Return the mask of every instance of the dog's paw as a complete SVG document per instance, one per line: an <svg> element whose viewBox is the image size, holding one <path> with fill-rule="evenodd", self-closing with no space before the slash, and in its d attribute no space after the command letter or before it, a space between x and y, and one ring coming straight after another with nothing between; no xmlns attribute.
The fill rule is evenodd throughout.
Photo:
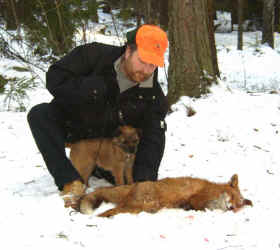
<svg viewBox="0 0 280 250"><path fill-rule="evenodd" d="M64 201L64 206L65 208L69 208L69 207L73 208L73 209L78 211L79 209L79 203L80 197L78 196L76 196L68 194L69 195L63 195L61 196Z"/></svg>

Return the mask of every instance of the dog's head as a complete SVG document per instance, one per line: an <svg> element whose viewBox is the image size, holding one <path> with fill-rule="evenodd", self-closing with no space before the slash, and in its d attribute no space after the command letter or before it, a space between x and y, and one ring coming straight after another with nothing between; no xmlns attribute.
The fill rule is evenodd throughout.
<svg viewBox="0 0 280 250"><path fill-rule="evenodd" d="M140 130L127 125L122 125L124 126L120 126L115 132L114 135L113 142L121 148L126 152L129 153L134 154L137 152L137 148L140 140Z"/></svg>

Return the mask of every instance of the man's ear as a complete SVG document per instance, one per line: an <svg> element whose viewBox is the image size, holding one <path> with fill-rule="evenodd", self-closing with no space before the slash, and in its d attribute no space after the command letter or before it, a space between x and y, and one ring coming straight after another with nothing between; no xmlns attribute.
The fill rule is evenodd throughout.
<svg viewBox="0 0 280 250"><path fill-rule="evenodd" d="M129 45L126 47L126 48L124 56L125 56L125 59L128 59L132 51Z"/></svg>

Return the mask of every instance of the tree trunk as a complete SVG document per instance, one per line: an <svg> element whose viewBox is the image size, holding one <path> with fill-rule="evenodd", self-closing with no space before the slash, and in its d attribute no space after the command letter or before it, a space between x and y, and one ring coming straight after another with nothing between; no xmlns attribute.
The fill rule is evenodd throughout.
<svg viewBox="0 0 280 250"><path fill-rule="evenodd" d="M274 18L275 0L263 0L263 23L262 42L263 44L266 43L272 48L274 48Z"/></svg>
<svg viewBox="0 0 280 250"><path fill-rule="evenodd" d="M16 20L15 18L10 18L15 16L12 9L11 2L10 0L6 0L0 5L4 5L4 7L5 8L1 9L1 15L3 15L4 19L6 22L6 29L9 30L15 30L17 29L17 25Z"/></svg>
<svg viewBox="0 0 280 250"><path fill-rule="evenodd" d="M220 77L220 74L218 66L217 52L216 47L215 40L215 36L214 31L215 33L214 22L214 17L215 13L214 6L214 1L212 0L208 0L208 28L207 28L209 35L210 48L212 53L211 54L212 62L214 71L214 75L216 79L216 76Z"/></svg>
<svg viewBox="0 0 280 250"><path fill-rule="evenodd" d="M216 82L216 78L219 73L216 52L214 35L212 6L212 0L178 0L174 1L169 1L169 42L170 56L169 60L170 64L169 69L168 99L170 105L178 101L181 96L199 97L208 92L208 88L211 84ZM209 11L211 11L211 15L209 15Z"/></svg>
<svg viewBox="0 0 280 250"><path fill-rule="evenodd" d="M159 16L158 18L159 13L158 0L143 0L142 2L143 6L143 10L144 18L145 23L152 24L158 24L159 22Z"/></svg>
<svg viewBox="0 0 280 250"><path fill-rule="evenodd" d="M120 7L121 9L125 9L128 8L128 1L126 0L120 0Z"/></svg>
<svg viewBox="0 0 280 250"><path fill-rule="evenodd" d="M152 23L151 5L151 0L145 0L147 1L142 1L143 5L143 11L145 23L150 23L148 24Z"/></svg>
<svg viewBox="0 0 280 250"><path fill-rule="evenodd" d="M49 22L47 12L44 6L42 1L40 0L38 0L40 6L46 23L49 35L50 42L52 43L54 47L53 48L59 53L57 54L62 54L58 43L55 39L55 37L52 30L50 25Z"/></svg>
<svg viewBox="0 0 280 250"><path fill-rule="evenodd" d="M236 49L241 50L243 50L243 16L244 4L243 0L238 0L238 48Z"/></svg>
<svg viewBox="0 0 280 250"><path fill-rule="evenodd" d="M136 24L138 28L141 24L142 19L144 15L143 14L143 4L141 0L139 0L134 3L134 7L136 14Z"/></svg>
<svg viewBox="0 0 280 250"><path fill-rule="evenodd" d="M279 0L275 0L275 11L274 26L275 24L274 29L274 31L279 32L279 25L280 23L279 24L280 19L279 21L280 16L279 14L280 2Z"/></svg>
<svg viewBox="0 0 280 250"><path fill-rule="evenodd" d="M63 40L62 44L65 44L67 39L65 35L65 31L63 23L62 16L60 11L60 7L61 3L59 0L55 0L56 9L58 20L60 30L62 33Z"/></svg>
<svg viewBox="0 0 280 250"><path fill-rule="evenodd" d="M168 27L169 18L168 17L168 4L169 0L165 0L163 1L159 1L159 22L160 26L164 29L167 29Z"/></svg>
<svg viewBox="0 0 280 250"><path fill-rule="evenodd" d="M16 25L17 29L17 35L19 39L20 37L20 25L17 13L15 4L14 0L10 0L10 5L11 3L12 10Z"/></svg>

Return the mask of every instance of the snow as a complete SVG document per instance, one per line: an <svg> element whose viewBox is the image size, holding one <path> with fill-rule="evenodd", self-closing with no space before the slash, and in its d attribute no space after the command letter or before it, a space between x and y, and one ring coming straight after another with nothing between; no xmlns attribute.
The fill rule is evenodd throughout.
<svg viewBox="0 0 280 250"><path fill-rule="evenodd" d="M280 143L280 106L279 91L280 75L279 34L275 35L277 49L273 50L266 46L257 44L258 32L245 33L243 51L236 51L237 32L216 34L219 67L221 72L221 79L218 85L212 87L211 94L198 99L182 97L178 103L172 106L173 112L167 116L168 126L166 148L159 172L159 177L194 176L218 182L227 182L234 173L239 174L240 188L243 196L253 201L254 207L246 207L238 213L215 211L198 212L175 209L163 209L155 214L141 213L137 215L121 214L109 219L96 217L98 213L112 207L112 204L104 204L91 215L83 215L64 208L63 202L55 185L36 147L26 121L26 113L10 112L0 112L0 162L2 169L0 185L1 198L0 229L2 249L19 249L24 250L60 248L67 249L143 249L147 247L151 249L203 249L223 250L280 249L280 240L277 225L279 217L280 197L279 167L280 159L279 149ZM34 92L30 92L29 110L34 104L51 101L51 95L41 86ZM105 180L90 179L92 191L97 186L109 185ZM196 111L194 116L186 116L189 107ZM161 68L159 79L166 80L165 76ZM6 63L2 60L1 65Z"/></svg>

